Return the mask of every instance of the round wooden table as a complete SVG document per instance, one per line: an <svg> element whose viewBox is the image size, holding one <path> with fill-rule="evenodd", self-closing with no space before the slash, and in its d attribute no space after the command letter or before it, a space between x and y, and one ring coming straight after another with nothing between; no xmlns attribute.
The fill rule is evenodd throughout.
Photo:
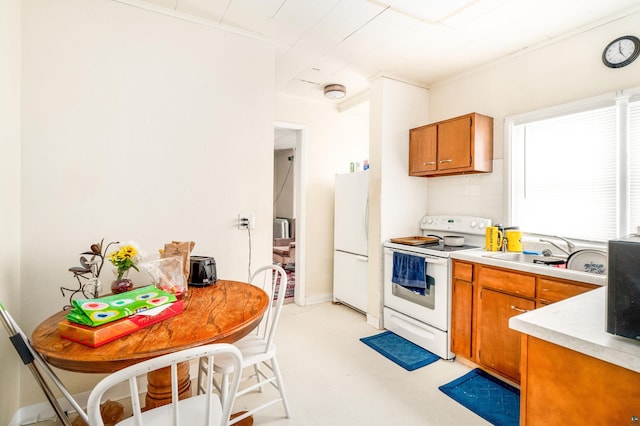
<svg viewBox="0 0 640 426"><path fill-rule="evenodd" d="M31 344L43 357L50 364L65 370L86 373L110 373L144 360L184 349L211 343L233 343L251 332L260 322L269 302L269 296L261 289L248 283L224 280L218 280L216 284L206 287L189 287L182 313L96 348L90 347L62 338L58 334L58 323L64 319L66 311L58 312L41 323L32 333ZM150 373L145 407L150 408L170 402L171 396L169 371ZM184 395L190 391L189 364L185 363L179 371L180 394Z"/></svg>

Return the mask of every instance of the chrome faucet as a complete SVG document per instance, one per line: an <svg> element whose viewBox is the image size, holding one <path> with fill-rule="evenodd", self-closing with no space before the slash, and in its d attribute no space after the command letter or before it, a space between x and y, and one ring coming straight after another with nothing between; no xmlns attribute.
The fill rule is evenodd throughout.
<svg viewBox="0 0 640 426"><path fill-rule="evenodd" d="M575 249L575 244L565 238L557 236L549 236L552 238L561 240L567 244L567 250L562 247L561 247L554 242L546 239L539 239L539 241L548 243L553 246L560 250L564 253L568 255L570 255Z"/></svg>
<svg viewBox="0 0 640 426"><path fill-rule="evenodd" d="M576 247L574 243L566 238L555 235L543 234L539 233L527 232L526 235L534 237L537 237L539 242L543 242L547 243L556 248L568 256L575 251ZM554 241L550 240L551 239L560 240L566 243L567 248L566 249L560 246ZM551 255L547 248L545 256Z"/></svg>

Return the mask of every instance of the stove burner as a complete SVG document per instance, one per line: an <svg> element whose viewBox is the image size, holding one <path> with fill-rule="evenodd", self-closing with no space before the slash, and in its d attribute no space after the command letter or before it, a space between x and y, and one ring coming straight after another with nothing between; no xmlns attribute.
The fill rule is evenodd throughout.
<svg viewBox="0 0 640 426"><path fill-rule="evenodd" d="M442 243L438 241L431 241L433 242L429 242L420 244L416 244L413 246L422 247L429 247L442 245Z"/></svg>
<svg viewBox="0 0 640 426"><path fill-rule="evenodd" d="M434 242L432 243L416 245L414 247L427 249L436 251L451 252L461 250L478 248L479 247L470 245L456 246L448 246L441 242Z"/></svg>
<svg viewBox="0 0 640 426"><path fill-rule="evenodd" d="M468 249L472 249L479 248L476 246L468 245L465 245L461 246L444 246L442 249L442 251L455 251Z"/></svg>

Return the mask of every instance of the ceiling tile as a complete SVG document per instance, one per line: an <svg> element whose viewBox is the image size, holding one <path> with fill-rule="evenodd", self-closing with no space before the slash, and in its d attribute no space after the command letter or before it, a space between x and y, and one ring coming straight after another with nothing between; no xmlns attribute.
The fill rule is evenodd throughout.
<svg viewBox="0 0 640 426"><path fill-rule="evenodd" d="M175 9L176 0L146 0L146 2L154 5L170 9Z"/></svg>
<svg viewBox="0 0 640 426"><path fill-rule="evenodd" d="M446 1L436 0L422 0L418 1L412 0L371 0L372 2L379 3L389 6L395 11L428 23L435 23L465 8L471 3L476 3L472 0L450 0Z"/></svg>
<svg viewBox="0 0 640 426"><path fill-rule="evenodd" d="M171 0L177 4L176 10L195 16L210 20L214 22L221 22L228 5L228 0L205 0L207 1L199 0Z"/></svg>

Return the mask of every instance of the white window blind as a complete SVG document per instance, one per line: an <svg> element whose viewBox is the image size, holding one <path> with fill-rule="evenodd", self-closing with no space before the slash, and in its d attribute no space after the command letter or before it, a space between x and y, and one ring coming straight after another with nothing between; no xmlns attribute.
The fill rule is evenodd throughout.
<svg viewBox="0 0 640 426"><path fill-rule="evenodd" d="M604 241L617 237L618 195L617 133L618 129L616 106L612 105L513 125L511 139L511 188L512 214L511 223L528 232L556 235L585 240Z"/></svg>
<svg viewBox="0 0 640 426"><path fill-rule="evenodd" d="M629 175L630 186L629 202L630 232L636 232L640 233L640 99L629 103L629 106Z"/></svg>

